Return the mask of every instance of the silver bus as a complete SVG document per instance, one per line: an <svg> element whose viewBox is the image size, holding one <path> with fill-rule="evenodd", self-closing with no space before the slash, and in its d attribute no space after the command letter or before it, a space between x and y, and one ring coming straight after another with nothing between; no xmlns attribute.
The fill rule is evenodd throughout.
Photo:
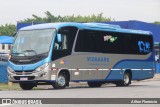
<svg viewBox="0 0 160 107"><path fill-rule="evenodd" d="M90 87L99 87L105 83L112 83L117 85L115 86L128 86L132 80L142 80L154 77L155 69L155 63L154 54L152 33L147 31L124 29L117 25L113 25L97 23L80 23L66 22L64 23L58 23L40 24L26 27L22 28L17 32L14 43L11 50L11 56L9 60L8 69L8 77L11 82L18 82L21 88L25 90L29 90L38 85L43 85L48 84L52 85L56 89L62 89L69 85L69 82L87 82Z"/></svg>

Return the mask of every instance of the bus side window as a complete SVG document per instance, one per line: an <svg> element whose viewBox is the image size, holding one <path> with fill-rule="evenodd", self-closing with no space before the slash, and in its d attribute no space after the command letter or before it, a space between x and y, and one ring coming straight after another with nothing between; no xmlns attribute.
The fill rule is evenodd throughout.
<svg viewBox="0 0 160 107"><path fill-rule="evenodd" d="M57 39L57 35L54 43L54 46L53 50L59 50L59 44Z"/></svg>
<svg viewBox="0 0 160 107"><path fill-rule="evenodd" d="M54 46L54 50L61 50L68 49L67 39L66 35L61 35L61 41L58 40L58 36L57 35L55 41Z"/></svg>

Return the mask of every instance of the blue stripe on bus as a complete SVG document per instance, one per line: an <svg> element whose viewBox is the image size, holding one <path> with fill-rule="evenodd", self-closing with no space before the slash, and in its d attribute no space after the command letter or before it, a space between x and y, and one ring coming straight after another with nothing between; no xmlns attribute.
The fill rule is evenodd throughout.
<svg viewBox="0 0 160 107"><path fill-rule="evenodd" d="M137 68L142 69L146 68L144 69L150 69L155 68L152 66L154 66L152 62L148 62L144 63L144 61L141 61L137 60L139 61L133 60L125 60L118 62L114 67L113 69L121 68L126 69L124 68L129 69L139 69ZM133 70L131 71L132 73L132 79L138 78L141 79L152 77L154 76L154 72L154 70ZM111 70L109 74L106 78L106 80L109 79L123 79L123 75L125 71L123 70L121 70L122 74L121 75L119 71L115 71ZM151 72L153 72L152 74L149 74L150 71ZM143 72L147 72L149 73L145 73Z"/></svg>
<svg viewBox="0 0 160 107"><path fill-rule="evenodd" d="M120 81L122 79L110 79L104 80L106 79L93 79L89 80L73 80L70 82L100 82L113 81Z"/></svg>
<svg viewBox="0 0 160 107"><path fill-rule="evenodd" d="M126 68L131 69L135 69L133 68L138 69L144 68L142 69L146 68L144 69L150 69L155 68L154 61L155 61L154 58L154 52L152 52L149 58L145 60L140 60L136 59L132 60L134 59L130 60L132 59L127 59L119 61L114 65L113 69L118 69L122 68L124 69ZM123 75L120 75L120 72L115 71L111 70L107 77L105 78L106 80L109 79L118 79L116 78L120 79L123 79ZM134 77L131 79L135 79L136 76L133 75L135 75L139 76L136 78L140 78L142 79L147 77L151 75L144 75L144 73L141 74L145 76L142 77L141 75L137 75L139 74L142 72L136 71L131 71L135 73L132 73L132 77ZM124 72L126 71L122 70L123 74L124 74ZM141 65L140 62L143 62ZM150 72L151 71L146 71L146 72ZM147 62L149 64L146 64ZM154 71L154 70L152 71L153 73ZM146 63L144 63L145 61ZM151 76L153 76L152 74ZM138 63L140 64L137 64Z"/></svg>

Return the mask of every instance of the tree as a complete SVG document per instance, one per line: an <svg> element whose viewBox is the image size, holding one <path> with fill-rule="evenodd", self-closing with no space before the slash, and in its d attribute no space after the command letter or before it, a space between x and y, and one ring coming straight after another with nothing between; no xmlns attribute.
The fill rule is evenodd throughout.
<svg viewBox="0 0 160 107"><path fill-rule="evenodd" d="M0 35L2 35L13 36L13 35L16 31L16 26L12 24L6 24L3 26L2 24L0 27Z"/></svg>
<svg viewBox="0 0 160 107"><path fill-rule="evenodd" d="M86 16L76 15L72 14L74 15L63 16L59 16L61 15L56 16L52 14L48 11L46 11L45 14L46 16L45 17L41 17L33 14L32 17L33 18L29 18L22 20L20 20L19 23L30 23L34 22L37 23L35 22L40 23L49 23L53 22L51 23L58 22L105 22L112 21L115 19L105 17L104 18L103 13L101 13L97 15L94 14ZM0 27L0 35L10 35L10 36L14 34L15 31L16 33L16 26L12 24L6 24L3 26L2 24Z"/></svg>
<svg viewBox="0 0 160 107"><path fill-rule="evenodd" d="M32 18L29 18L19 21L25 23L25 22L28 23L36 22L39 23L44 23L59 22L105 22L112 21L115 19L105 17L104 18L103 13L97 14L99 15L91 14L93 15L83 16L79 15L75 16L74 14L69 16L62 16L58 15L60 16L55 16L48 11L45 12L46 17L40 17L36 15L34 15L33 13Z"/></svg>
<svg viewBox="0 0 160 107"><path fill-rule="evenodd" d="M154 24L160 24L160 22L159 21L155 21Z"/></svg>

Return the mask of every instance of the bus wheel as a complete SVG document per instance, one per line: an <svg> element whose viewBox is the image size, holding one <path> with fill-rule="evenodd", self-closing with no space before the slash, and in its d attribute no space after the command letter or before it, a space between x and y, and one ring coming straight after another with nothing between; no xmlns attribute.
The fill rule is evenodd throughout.
<svg viewBox="0 0 160 107"><path fill-rule="evenodd" d="M36 85L33 83L19 83L20 87L24 90L30 90Z"/></svg>
<svg viewBox="0 0 160 107"><path fill-rule="evenodd" d="M91 87L101 87L102 85L102 83L100 82L88 82L88 86Z"/></svg>
<svg viewBox="0 0 160 107"><path fill-rule="evenodd" d="M53 84L54 89L64 89L66 87L67 83L67 78L65 74L66 73L60 73L58 76L58 78L56 82L54 83Z"/></svg>
<svg viewBox="0 0 160 107"><path fill-rule="evenodd" d="M129 85L131 82L131 74L129 72L125 72L124 75L123 80L118 82L116 82L116 86L129 86Z"/></svg>

